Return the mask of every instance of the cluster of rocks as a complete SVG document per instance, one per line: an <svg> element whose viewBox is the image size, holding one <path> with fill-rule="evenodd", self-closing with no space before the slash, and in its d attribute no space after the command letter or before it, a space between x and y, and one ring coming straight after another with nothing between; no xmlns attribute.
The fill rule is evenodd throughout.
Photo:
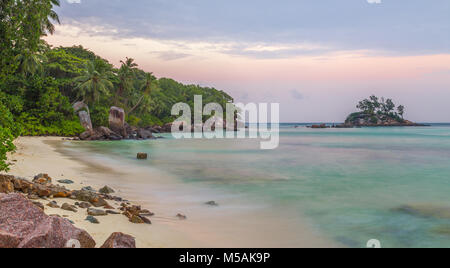
<svg viewBox="0 0 450 268"><path fill-rule="evenodd" d="M84 230L75 227L69 220L56 216L48 216L44 213L42 208L35 205L21 194L15 193L6 194L0 192L0 248L65 248L70 247L93 248L97 245L94 239ZM101 247L104 248L136 248L135 239L131 236L120 233L113 233Z"/></svg>
<svg viewBox="0 0 450 268"><path fill-rule="evenodd" d="M160 127L137 128L129 125L125 122L125 112L122 108L116 107L111 107L109 114L109 127L101 126L102 127L93 128L88 107L82 101L74 104L74 109L78 114L81 123L85 130L79 137L80 140L108 140L137 139L145 140L155 138L153 134L154 133L170 132L171 125Z"/></svg>
<svg viewBox="0 0 450 268"><path fill-rule="evenodd" d="M121 214L125 215L131 223L142 224L152 224L148 217L155 215L150 211L131 204L119 197L111 195L116 191L106 185L97 192L91 187L85 187L80 190L69 190L62 186L52 184L52 178L46 174L39 174L30 181L26 179L8 175L0 175L0 247L65 247L68 240L75 239L79 241L82 247L95 247L95 242L85 231L75 228L72 222L57 215L47 216L44 212L46 206L76 213L81 209L85 209L87 214L86 220L94 224L101 223L96 217ZM135 245L134 239L119 233L112 235L102 248L112 245L123 245L125 240L125 245ZM73 205L68 203L58 204L55 198L67 198L78 201ZM107 201L123 202L117 211ZM74 183L69 180L58 180L67 184ZM38 199L49 202L44 206Z"/></svg>
<svg viewBox="0 0 450 268"><path fill-rule="evenodd" d="M129 125L125 120L126 117L125 112L122 108L111 106L109 113L109 127L102 126L93 129L88 106L82 102L77 102L72 106L80 118L80 122L86 131L79 135L75 140L84 140L88 141L97 140L109 140L113 141L127 139L138 140L157 139L153 134L167 133L171 133L173 124L172 123L168 123L162 126L156 126L158 125L142 128L134 127ZM237 131L239 127L244 127L243 123L238 122L235 118L234 131ZM216 121L223 125L224 130L228 128L226 120L219 119ZM194 132L197 128L203 130L204 125L197 126L192 123L192 131ZM210 127L214 132L215 128L215 123ZM184 124L180 124L180 130L183 129Z"/></svg>
<svg viewBox="0 0 450 268"><path fill-rule="evenodd" d="M130 205L126 203L122 203L121 206L120 210L123 211L123 215L124 215L128 218L130 222L138 224L151 224L151 222L147 217L155 216L153 215L155 214L149 211L150 210L143 209L139 206L134 205Z"/></svg>

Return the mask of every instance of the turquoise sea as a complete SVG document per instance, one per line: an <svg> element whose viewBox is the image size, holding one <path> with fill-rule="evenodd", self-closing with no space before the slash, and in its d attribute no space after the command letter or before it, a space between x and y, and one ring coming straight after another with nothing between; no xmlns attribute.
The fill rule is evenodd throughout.
<svg viewBox="0 0 450 268"><path fill-rule="evenodd" d="M85 152L89 151L106 161L119 161L130 166L146 166L168 173L180 183L216 193L220 205L227 206L227 195L244 204L267 204L267 209L285 211L294 226L296 217L304 219L321 235L345 247L365 247L368 240L377 238L384 247L450 247L450 125L434 124L429 127L399 128L309 129L302 124L281 124L280 129L280 147L275 150L264 151L259 149L259 140L222 139L218 140L196 139L175 140L165 133L164 140L76 143L69 146ZM149 160L143 162L135 159L137 152L149 153ZM147 185L150 189L152 185L150 178Z"/></svg>

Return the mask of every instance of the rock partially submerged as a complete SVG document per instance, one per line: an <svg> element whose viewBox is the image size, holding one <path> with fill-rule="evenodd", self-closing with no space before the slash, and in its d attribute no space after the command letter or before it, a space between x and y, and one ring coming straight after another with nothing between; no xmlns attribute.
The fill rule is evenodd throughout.
<svg viewBox="0 0 450 268"><path fill-rule="evenodd" d="M431 205L404 205L406 206L402 206L395 209L393 210L395 211L419 217L429 218L444 219L450 219L450 207L443 207Z"/></svg>
<svg viewBox="0 0 450 268"><path fill-rule="evenodd" d="M0 248L62 248L66 247L69 240L75 239L79 241L82 248L95 248L95 242L86 231L76 228L66 219L59 217L52 217L45 215L43 211L20 194L0 194Z"/></svg>
<svg viewBox="0 0 450 268"><path fill-rule="evenodd" d="M132 236L121 233L113 233L105 242L101 247L102 248L136 248L136 244L135 240Z"/></svg>
<svg viewBox="0 0 450 268"><path fill-rule="evenodd" d="M148 154L146 153L138 153L137 155L137 159L141 160L145 160L148 159Z"/></svg>

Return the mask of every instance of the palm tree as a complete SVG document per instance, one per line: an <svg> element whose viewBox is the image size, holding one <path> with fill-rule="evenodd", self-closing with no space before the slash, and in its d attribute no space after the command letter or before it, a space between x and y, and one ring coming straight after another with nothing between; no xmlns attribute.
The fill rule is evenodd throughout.
<svg viewBox="0 0 450 268"><path fill-rule="evenodd" d="M110 95L110 91L113 87L113 83L108 79L108 73L97 71L95 64L92 62L88 62L84 71L82 75L74 79L74 82L78 84L76 88L77 92L77 98L81 99L87 103L87 104L92 103L99 101L100 94Z"/></svg>
<svg viewBox="0 0 450 268"><path fill-rule="evenodd" d="M43 34L47 33L54 34L55 30L55 26L54 25L51 21L52 20L60 24L59 16L57 14L54 10L50 10L50 11L47 17L43 18L43 22L42 20L41 25L42 29L41 30ZM60 5L60 0L50 0L50 4L52 5L52 8L56 6L59 7Z"/></svg>
<svg viewBox="0 0 450 268"><path fill-rule="evenodd" d="M130 91L132 89L133 85L133 79L138 65L134 62L134 59L126 57L126 61L120 61L122 65L121 66L118 73L119 81L120 79L119 85L116 96L115 97L115 101L116 105L118 105L119 99L123 97L125 93Z"/></svg>
<svg viewBox="0 0 450 268"><path fill-rule="evenodd" d="M42 39L38 45L37 52L33 52L28 49L24 49L21 53L17 55L14 59L18 67L18 72L25 75L32 75L38 73L42 73L43 69L43 64L47 59L44 54L48 47L47 42L46 44Z"/></svg>
<svg viewBox="0 0 450 268"><path fill-rule="evenodd" d="M141 96L137 102L130 110L127 114L131 114L136 108L138 108L141 103L144 99L146 97L150 98L152 82L154 80L153 73L146 73L145 76L145 78L143 86L141 90L143 92Z"/></svg>

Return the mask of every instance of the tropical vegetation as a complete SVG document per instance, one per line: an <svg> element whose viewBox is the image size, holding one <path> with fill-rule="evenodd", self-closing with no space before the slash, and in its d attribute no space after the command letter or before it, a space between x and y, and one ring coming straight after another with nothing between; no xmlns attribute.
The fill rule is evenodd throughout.
<svg viewBox="0 0 450 268"><path fill-rule="evenodd" d="M140 69L137 62L131 58L125 58L118 68L106 60L81 46L65 47L51 47L41 37L55 32L54 24L59 23L59 17L52 8L59 5L59 0L1 0L0 5L0 114L0 171L8 169L6 155L15 149L13 142L19 135L47 135L70 136L77 135L84 131L72 107L74 103L82 101L88 105L94 127L108 124L108 114L111 106L117 106L125 109L128 124L140 127L159 125L172 121L171 108L175 103L183 102L193 106L194 95L203 95L204 103L215 102L224 106L233 100L227 93L212 88L195 85L184 85L168 78L157 78L153 74Z"/></svg>

